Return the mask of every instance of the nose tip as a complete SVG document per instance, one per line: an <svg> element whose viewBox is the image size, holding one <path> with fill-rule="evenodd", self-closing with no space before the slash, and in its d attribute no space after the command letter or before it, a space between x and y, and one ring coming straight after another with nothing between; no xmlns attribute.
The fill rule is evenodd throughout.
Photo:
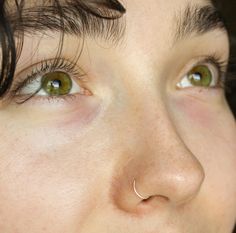
<svg viewBox="0 0 236 233"><path fill-rule="evenodd" d="M204 180L205 176L204 170L200 163L195 157L189 155L185 155L176 162L166 159L164 162L163 156L161 163L158 156L155 162L145 163L143 159L137 157L136 161L142 160L142 165L133 162L134 160L129 164L125 166L126 170L123 174L116 179L116 183L120 183L114 191L114 200L118 208L126 212L140 214L146 214L149 212L158 212L168 208L169 207L177 207L188 203L197 196Z"/></svg>
<svg viewBox="0 0 236 233"><path fill-rule="evenodd" d="M163 195L167 197L171 203L173 203L176 205L180 205L185 203L189 201L195 197L198 193L201 187L205 177L205 175L204 171L202 167L198 162L194 167L186 168L174 174L173 173L167 177L166 176L166 181L165 190L163 186Z"/></svg>
<svg viewBox="0 0 236 233"><path fill-rule="evenodd" d="M170 203L176 205L180 205L189 201L195 197L200 189L205 177L204 171L200 163L196 159L192 158L194 161L190 163L185 163L185 167L176 167L172 165L172 168L169 167L163 168L165 170L156 170L155 174L140 175L139 179L135 180L134 185L134 194L141 199L146 201L149 199L160 199L161 196Z"/></svg>

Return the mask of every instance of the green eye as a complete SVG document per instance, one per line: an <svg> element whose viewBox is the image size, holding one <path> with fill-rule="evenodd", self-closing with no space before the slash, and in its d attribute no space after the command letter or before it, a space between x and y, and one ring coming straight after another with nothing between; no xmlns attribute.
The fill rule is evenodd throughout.
<svg viewBox="0 0 236 233"><path fill-rule="evenodd" d="M187 77L188 79L191 83L194 86L209 87L211 85L213 77L212 78L212 74L208 67L203 65L199 65L195 67L188 73Z"/></svg>
<svg viewBox="0 0 236 233"><path fill-rule="evenodd" d="M57 71L49 73L48 73L43 76L41 86L44 91L50 96L56 96L65 95L69 94L72 88L72 81L69 75L63 72Z"/></svg>

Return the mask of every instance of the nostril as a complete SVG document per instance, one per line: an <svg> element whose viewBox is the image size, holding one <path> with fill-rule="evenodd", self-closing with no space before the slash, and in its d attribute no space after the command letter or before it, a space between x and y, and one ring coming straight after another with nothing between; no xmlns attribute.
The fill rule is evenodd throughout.
<svg viewBox="0 0 236 233"><path fill-rule="evenodd" d="M148 197L145 197L137 191L136 186L136 182L134 178L133 185L133 189L136 195L142 200L141 203L144 204L149 204L149 203L154 201L152 200L157 201L169 201L169 198L163 195L152 195Z"/></svg>
<svg viewBox="0 0 236 233"><path fill-rule="evenodd" d="M149 198L142 200L142 203L147 203L154 197L149 197Z"/></svg>
<svg viewBox="0 0 236 233"><path fill-rule="evenodd" d="M169 200L169 198L161 195L153 195L155 196L150 196L150 197L145 199L140 202L143 204L149 204L155 202L168 202Z"/></svg>
<svg viewBox="0 0 236 233"><path fill-rule="evenodd" d="M156 196L150 196L150 197L143 200L137 205L136 212L139 215L147 214L148 213L155 212L155 210L161 211L159 210L164 210L163 207L164 209L166 205L169 201L169 198L168 198L164 196L158 195L154 195Z"/></svg>

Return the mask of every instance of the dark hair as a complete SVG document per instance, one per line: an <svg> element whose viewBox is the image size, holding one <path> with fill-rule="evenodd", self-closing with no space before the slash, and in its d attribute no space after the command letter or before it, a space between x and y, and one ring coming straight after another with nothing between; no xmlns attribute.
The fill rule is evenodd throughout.
<svg viewBox="0 0 236 233"><path fill-rule="evenodd" d="M10 87L14 75L16 64L16 52L13 33L11 27L8 20L7 21L7 16L5 6L5 0L1 1L0 2L0 39L2 55L1 60L2 64L0 80L0 96L4 95L4 94Z"/></svg>
<svg viewBox="0 0 236 233"><path fill-rule="evenodd" d="M234 115L236 119L236 33L235 22L236 18L235 15L236 5L236 1L234 0L212 0L212 1L216 8L220 11L223 18L224 18L225 24L226 27L229 35L230 43L230 58L229 63L228 76L226 86L228 87L226 92L226 96L229 104L234 114ZM235 232L236 233L236 229Z"/></svg>
<svg viewBox="0 0 236 233"><path fill-rule="evenodd" d="M6 0L0 0L0 42L1 60L0 85L0 99L5 96L11 86L16 68L17 60L19 57L23 44L25 26L28 28L35 29L35 31L42 29L42 21L49 20L57 20L54 26L53 30L59 30L63 31L62 27L67 23L65 19L68 17L74 17L70 15L73 14L75 18L76 16L75 12L68 13L68 5L73 5L76 9L76 13L80 12L80 24L84 31L80 32L76 27L76 23L70 26L78 33L83 34L89 31L92 33L96 33L96 31L91 32L98 24L96 20L101 19L105 21L101 24L102 30L103 30L105 26L108 27L108 34L114 33L113 28L115 24L115 20L119 19L125 12L125 8L116 0L66 0L67 6L62 4L58 0L50 1L54 3L49 6L48 1L42 0L42 6L46 5L33 12L37 15L30 14L22 16L22 12L24 11L25 1L23 0L16 0L12 7ZM59 55L63 42L63 34L61 40L58 53ZM51 12L45 16L44 10L50 8ZM36 16L41 20L35 21L33 16ZM16 10L13 17L12 9ZM15 39L17 36L18 42L16 43ZM95 27L90 27L92 23ZM51 27L46 29L52 29Z"/></svg>

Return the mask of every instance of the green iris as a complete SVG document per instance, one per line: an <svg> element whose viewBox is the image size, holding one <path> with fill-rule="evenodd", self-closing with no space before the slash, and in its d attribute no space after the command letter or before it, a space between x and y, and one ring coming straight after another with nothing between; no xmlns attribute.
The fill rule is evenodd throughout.
<svg viewBox="0 0 236 233"><path fill-rule="evenodd" d="M50 96L54 96L65 95L69 94L72 88L72 81L69 75L63 72L57 71L49 73L48 73L43 76L42 81L42 89Z"/></svg>
<svg viewBox="0 0 236 233"><path fill-rule="evenodd" d="M213 79L212 74L208 67L203 65L201 65L194 67L188 74L188 78L192 85L194 86L198 86L209 87L211 85L212 79Z"/></svg>

